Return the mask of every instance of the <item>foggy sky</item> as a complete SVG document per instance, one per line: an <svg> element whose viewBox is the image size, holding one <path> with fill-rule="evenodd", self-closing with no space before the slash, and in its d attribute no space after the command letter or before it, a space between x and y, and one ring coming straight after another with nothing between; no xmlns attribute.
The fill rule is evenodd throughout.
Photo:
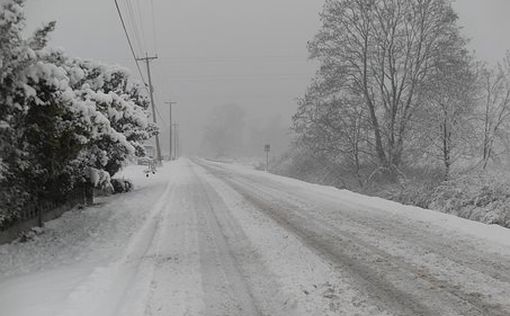
<svg viewBox="0 0 510 316"><path fill-rule="evenodd" d="M249 123L261 125L279 115L283 117L282 124L289 124L291 115L296 111L296 98L303 95L316 66L307 60L306 44L317 31L320 25L318 16L323 0L154 0L156 27L156 41L153 40L149 0L131 0L135 12L139 6L141 18L145 21L139 44L135 43L137 54L156 53L160 58L151 64L158 108L165 121L161 126L163 149L168 148L168 128L164 123L168 123L168 106L162 103L169 99L177 101L174 116L181 127L182 140L185 151L194 153L199 148L208 113L212 107L227 104L236 104L244 108L249 118ZM133 75L137 76L132 58L117 15L113 0L26 0L27 30L32 30L46 22L57 20L57 30L53 33L50 45L64 48L71 56L94 59L120 64L132 69ZM458 0L455 4L464 32L471 40L470 47L477 52L478 58L491 62L499 61L510 46L510 20L507 15L510 10L510 0ZM122 5L127 0L118 0Z"/></svg>

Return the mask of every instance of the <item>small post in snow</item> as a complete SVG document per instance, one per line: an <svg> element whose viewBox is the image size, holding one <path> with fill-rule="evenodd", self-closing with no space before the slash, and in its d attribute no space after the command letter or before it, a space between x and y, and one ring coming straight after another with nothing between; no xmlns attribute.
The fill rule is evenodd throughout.
<svg viewBox="0 0 510 316"><path fill-rule="evenodd" d="M175 160L175 154L173 148L174 150L173 139L173 131L172 131L174 123L173 125L172 120L172 105L174 105L178 103L173 101L167 101L169 102L164 102L169 105L169 112L170 110L169 123L170 127L169 132L169 143L170 147L169 152L169 161Z"/></svg>
<svg viewBox="0 0 510 316"><path fill-rule="evenodd" d="M264 147L264 150L266 154L266 172L268 172L269 168L269 158L268 160L269 156L270 148L270 144L266 144Z"/></svg>

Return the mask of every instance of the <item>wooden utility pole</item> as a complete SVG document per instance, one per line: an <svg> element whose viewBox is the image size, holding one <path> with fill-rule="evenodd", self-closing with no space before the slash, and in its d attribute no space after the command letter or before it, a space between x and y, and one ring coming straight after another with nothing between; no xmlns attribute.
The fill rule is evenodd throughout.
<svg viewBox="0 0 510 316"><path fill-rule="evenodd" d="M152 108L152 111L153 121L157 125L156 112L154 97L154 91L151 78L150 63L150 61L154 60L158 58L157 56L149 56L146 52L146 56L142 58L136 58L137 61L144 61L146 64L148 79L149 91ZM159 135L155 135L156 145L156 159L160 162L162 161L160 143L159 139Z"/></svg>
<svg viewBox="0 0 510 316"><path fill-rule="evenodd" d="M173 127L172 118L172 105L176 104L178 102L171 101L167 101L169 102L164 102L169 105L169 121L170 126L169 131L169 160L174 160L175 158L175 154L173 148L173 135L172 131Z"/></svg>
<svg viewBox="0 0 510 316"><path fill-rule="evenodd" d="M173 123L174 131L173 135L174 137L174 149L175 157L176 159L179 155L179 142L178 129L178 125L176 122L174 125Z"/></svg>

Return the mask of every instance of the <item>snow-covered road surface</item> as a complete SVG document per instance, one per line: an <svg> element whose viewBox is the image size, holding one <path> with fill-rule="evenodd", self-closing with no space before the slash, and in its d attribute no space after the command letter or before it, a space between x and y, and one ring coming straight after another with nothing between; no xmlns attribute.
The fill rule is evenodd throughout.
<svg viewBox="0 0 510 316"><path fill-rule="evenodd" d="M125 172L134 177L137 188L134 192L106 198L94 207L73 211L48 224L45 233L28 243L0 246L0 315L309 315L510 315L510 230L469 221L443 214L290 179L227 164L182 159L164 166L154 177L144 178L140 167L132 166Z"/></svg>

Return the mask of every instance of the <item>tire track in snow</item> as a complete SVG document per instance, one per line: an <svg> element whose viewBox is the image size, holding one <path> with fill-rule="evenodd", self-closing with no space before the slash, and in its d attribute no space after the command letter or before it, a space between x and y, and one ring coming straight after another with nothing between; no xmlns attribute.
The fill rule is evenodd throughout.
<svg viewBox="0 0 510 316"><path fill-rule="evenodd" d="M409 222L402 222L402 218L395 216L387 219L373 211L373 218L361 212L343 210L344 204L350 205L350 203L334 201L334 196L330 196L324 200L305 201L306 193L302 195L286 193L274 183L258 181L243 175L238 175L237 179L247 185L254 185L255 189L264 187L261 194L277 201L286 201L286 208L290 205L304 215L329 227L336 232L341 232L348 237L359 236L364 244L383 256L388 256L396 263L409 267L426 280L463 300L475 305L479 308L481 313L488 313L498 315L508 315L510 308L507 297L510 297L510 277L502 276L510 270L508 266L509 260L503 254L488 252L481 246L476 247L455 236L440 234L439 236L416 225L421 223L414 223L414 230ZM220 173L230 177L222 168ZM355 205L355 209L359 209L361 205Z"/></svg>
<svg viewBox="0 0 510 316"><path fill-rule="evenodd" d="M98 316L123 315L142 315L133 310L129 311L129 307L138 302L128 301L127 298L130 290L140 277L138 274L141 267L146 259L146 255L153 243L164 208L172 194L171 193L175 185L169 181L163 193L148 214L144 223L140 229L131 239L122 257L117 261L112 263L106 267L100 267L96 268L86 281L71 292L68 299L67 305L59 315L64 316L93 315ZM140 304L137 305L139 311Z"/></svg>
<svg viewBox="0 0 510 316"><path fill-rule="evenodd" d="M455 236L447 235L437 236L431 235L429 231L424 230L419 227L408 227L409 223L404 222L397 215L390 218L377 216L377 209L369 215L356 213L356 216L351 215L363 206L352 203L341 201L345 209L349 207L349 212L336 205L333 197L328 197L331 202L323 201L313 204L308 201L302 196L295 194L291 196L286 192L282 192L279 186L270 182L261 182L261 179L246 178L245 176L239 175L242 178L251 182L256 182L262 185L288 200L293 200L300 208L314 211L319 208L330 210L334 210L331 215L333 220L341 218L348 221L350 226L356 225L359 228L369 229L378 234L382 235L386 238L391 237L395 242L406 240L428 252L432 252L436 253L460 266L468 267L472 270L491 277L496 281L502 281L510 284L510 276L505 272L510 270L510 258L494 252L492 252L478 246L475 253L473 247L467 247L460 249L452 246L451 240ZM462 245L465 240L458 240L457 244ZM425 240L422 235L428 235ZM451 242L445 242L446 239ZM493 264L497 262L496 266Z"/></svg>
<svg viewBox="0 0 510 316"><path fill-rule="evenodd" d="M434 315L443 312L452 313L456 312L463 315L506 315L505 311L500 310L499 306L492 306L484 302L478 297L470 295L422 271L418 271L415 267L410 266L349 234L332 230L330 224L305 215L306 211L300 210L298 215L294 205L281 205L276 199L278 192L276 189L268 202L268 193L263 191L251 182L235 180L229 173L201 164L213 173L224 180L253 204L283 226L299 237L306 244L328 260L336 264L340 263L339 268L349 270L358 277L358 282L369 291L372 296L386 305L389 309L402 314ZM385 264L387 269L372 269L368 265L380 265ZM434 302L442 302L443 306L434 305ZM409 288L408 284L415 284L416 288ZM392 283L401 288L408 288L404 291L396 287ZM398 275L394 273L401 273L404 277ZM372 263L367 258L373 259ZM399 306L396 311L394 306ZM340 250L340 246L346 247Z"/></svg>
<svg viewBox="0 0 510 316"><path fill-rule="evenodd" d="M188 187L188 194L195 203L191 208L197 212L202 282L205 305L205 315L261 315L248 285L237 258L237 254L229 243L229 235L237 235L220 218L219 213L225 211L226 207L221 200L217 199L213 190L201 181L194 171L196 182ZM238 232L237 236L242 238Z"/></svg>
<svg viewBox="0 0 510 316"><path fill-rule="evenodd" d="M249 280L255 283L253 292L262 304L259 304L266 315L281 316L294 315L387 315L391 314L366 300L364 295L345 282L343 277L325 261L303 245L300 241L265 214L247 202L242 196L223 181L204 169L199 167L203 179L211 185L232 211L229 216L236 219L234 226L240 226L247 236L258 254L255 259L249 258L250 262L257 261L262 264L268 273L262 273L257 269L249 269L254 264L242 265L248 268Z"/></svg>

